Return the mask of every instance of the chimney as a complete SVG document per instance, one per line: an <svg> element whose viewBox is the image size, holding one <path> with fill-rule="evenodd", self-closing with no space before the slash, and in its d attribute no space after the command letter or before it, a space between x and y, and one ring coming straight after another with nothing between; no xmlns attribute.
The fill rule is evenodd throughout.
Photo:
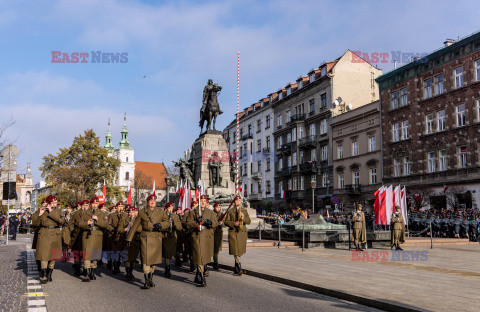
<svg viewBox="0 0 480 312"><path fill-rule="evenodd" d="M451 39L446 39L445 43L444 41L444 46L447 47L455 43L455 40Z"/></svg>

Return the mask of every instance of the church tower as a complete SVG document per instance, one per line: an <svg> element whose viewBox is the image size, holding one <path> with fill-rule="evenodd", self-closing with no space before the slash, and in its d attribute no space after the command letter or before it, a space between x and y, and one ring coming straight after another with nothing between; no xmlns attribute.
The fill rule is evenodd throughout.
<svg viewBox="0 0 480 312"><path fill-rule="evenodd" d="M108 128L107 133L105 137L105 144L104 148L108 149L109 155L114 152L114 147L112 143L112 137L110 129L110 120L109 118L108 124Z"/></svg>
<svg viewBox="0 0 480 312"><path fill-rule="evenodd" d="M117 176L117 185L121 187L126 191L128 187L128 181L130 181L130 187L133 188L134 186L135 160L134 162L134 149L131 148L129 143L127 126L126 122L127 118L125 113L124 118L124 124L121 133L121 139L119 144L119 148L115 150L115 154L116 158L120 160L121 164Z"/></svg>

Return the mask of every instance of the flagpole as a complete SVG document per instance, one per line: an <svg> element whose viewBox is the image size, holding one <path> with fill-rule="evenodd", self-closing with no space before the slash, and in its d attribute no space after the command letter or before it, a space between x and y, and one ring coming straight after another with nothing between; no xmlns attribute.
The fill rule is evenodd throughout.
<svg viewBox="0 0 480 312"><path fill-rule="evenodd" d="M241 52L237 51L237 104L236 125L236 175L236 186L235 193L237 193L239 188L239 139L240 141L239 134L239 82L240 76L239 72L240 68L240 53Z"/></svg>

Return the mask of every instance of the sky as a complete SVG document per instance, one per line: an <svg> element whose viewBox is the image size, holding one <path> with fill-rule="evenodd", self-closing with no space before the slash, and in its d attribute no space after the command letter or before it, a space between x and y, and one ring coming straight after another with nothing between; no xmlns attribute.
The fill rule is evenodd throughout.
<svg viewBox="0 0 480 312"><path fill-rule="evenodd" d="M393 68L393 52L424 54L439 49L447 38L465 37L479 30L480 8L477 1L441 1L282 1L188 1L92 0L26 1L0 0L0 96L0 124L12 119L16 123L4 133L2 139L17 145L21 151L17 163L19 173L25 172L27 162L31 163L35 183L41 179L38 168L42 163L42 157L70 145L74 138L88 129L94 129L103 144L109 118L114 146L118 147L125 113L131 147L135 149L135 160L170 163L181 157L199 135L199 117L203 88L209 78L223 87L218 99L224 113L217 118L217 130L221 130L233 120L236 108L237 51L240 51L240 105L242 109L295 80L323 62L337 59L348 49L370 56L374 53L389 53L386 62L371 62L386 72ZM126 63L92 63L92 50L104 53L127 53ZM88 53L87 63L52 63L52 51L67 53L69 58L75 53Z"/></svg>

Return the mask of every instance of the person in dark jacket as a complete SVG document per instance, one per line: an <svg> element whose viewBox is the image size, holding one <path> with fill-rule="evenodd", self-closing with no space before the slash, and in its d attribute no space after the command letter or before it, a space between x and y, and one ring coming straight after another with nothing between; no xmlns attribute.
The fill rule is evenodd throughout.
<svg viewBox="0 0 480 312"><path fill-rule="evenodd" d="M9 219L9 234L13 235L12 236L12 240L16 240L16 238L18 227L20 222L17 216L18 215L12 214Z"/></svg>

